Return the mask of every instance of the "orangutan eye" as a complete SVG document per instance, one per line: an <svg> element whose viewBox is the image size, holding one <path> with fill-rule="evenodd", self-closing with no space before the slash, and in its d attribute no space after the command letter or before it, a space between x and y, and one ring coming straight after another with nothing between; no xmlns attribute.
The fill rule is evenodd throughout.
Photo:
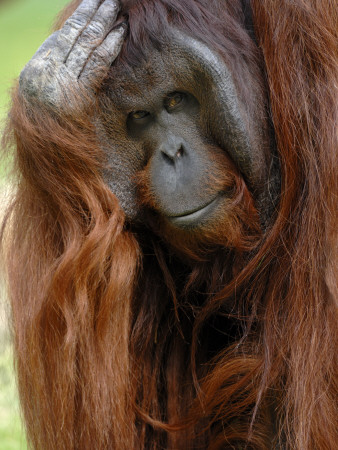
<svg viewBox="0 0 338 450"><path fill-rule="evenodd" d="M179 92L175 92L168 95L165 101L166 109L167 107L168 111L174 110L179 105L183 102L185 98L185 94Z"/></svg>
<svg viewBox="0 0 338 450"><path fill-rule="evenodd" d="M129 114L129 116L132 120L137 121L148 118L150 115L151 114L147 111L143 110L138 110L140 111L136 111Z"/></svg>

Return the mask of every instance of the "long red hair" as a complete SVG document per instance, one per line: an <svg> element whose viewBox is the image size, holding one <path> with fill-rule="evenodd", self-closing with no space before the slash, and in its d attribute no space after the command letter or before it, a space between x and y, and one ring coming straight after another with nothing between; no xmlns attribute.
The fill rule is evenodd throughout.
<svg viewBox="0 0 338 450"><path fill-rule="evenodd" d="M15 90L3 147L13 149L16 190L14 203L9 207L2 232L13 321L16 368L21 402L29 442L38 449L224 448L247 448L334 449L337 444L337 287L335 277L337 249L337 9L334 1L252 0L254 29L260 51L246 33L240 1L147 0L123 3L123 11L129 13L130 33L124 52L137 57L137 42L153 41L168 16L175 25L221 50L227 46L255 62L261 51L282 173L281 197L273 222L247 253L219 247L211 257L187 264L170 254L164 243L149 231L139 236L124 225L124 214L100 174L105 161L95 137L95 131L86 111L69 121L27 102ZM80 2L76 0L61 15L59 26ZM222 30L237 39L231 43L218 41Z"/></svg>

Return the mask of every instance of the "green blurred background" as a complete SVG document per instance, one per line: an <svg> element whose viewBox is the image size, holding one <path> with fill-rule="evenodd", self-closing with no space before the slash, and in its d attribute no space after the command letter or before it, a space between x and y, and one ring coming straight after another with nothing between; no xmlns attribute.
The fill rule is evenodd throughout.
<svg viewBox="0 0 338 450"><path fill-rule="evenodd" d="M9 105L9 90L23 67L50 33L54 18L68 0L0 0L0 133L3 126ZM0 285L0 450L18 450L27 448L22 429L20 418L15 380L13 372L12 357L10 338L10 333L7 326L8 320L6 314L8 307ZM5 205L4 191L8 190L9 182L5 177L4 168L0 166L0 218Z"/></svg>

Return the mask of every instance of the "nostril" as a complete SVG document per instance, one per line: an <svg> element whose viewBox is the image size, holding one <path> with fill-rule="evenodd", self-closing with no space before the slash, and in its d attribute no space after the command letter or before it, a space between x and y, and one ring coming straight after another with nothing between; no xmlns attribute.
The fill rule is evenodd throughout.
<svg viewBox="0 0 338 450"><path fill-rule="evenodd" d="M181 158L183 156L184 152L182 145L175 155L175 158Z"/></svg>
<svg viewBox="0 0 338 450"><path fill-rule="evenodd" d="M175 157L173 157L167 154L167 153L163 151L161 152L163 157L165 161L171 165L174 165L175 163Z"/></svg>
<svg viewBox="0 0 338 450"><path fill-rule="evenodd" d="M162 150L161 152L165 161L171 164L172 165L174 165L176 160L181 159L184 154L184 150L182 145L176 152L175 154L174 151L170 151Z"/></svg>

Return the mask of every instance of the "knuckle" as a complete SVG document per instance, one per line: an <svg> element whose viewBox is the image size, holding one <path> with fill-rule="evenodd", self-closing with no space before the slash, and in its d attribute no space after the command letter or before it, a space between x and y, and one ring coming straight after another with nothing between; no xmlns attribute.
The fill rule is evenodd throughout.
<svg viewBox="0 0 338 450"><path fill-rule="evenodd" d="M112 49L105 45L102 45L96 49L93 53L91 57L91 60L92 64L97 64L101 66L109 66L111 63L114 58L115 60L116 50Z"/></svg>
<svg viewBox="0 0 338 450"><path fill-rule="evenodd" d="M87 17L81 13L77 13L69 18L65 23L63 29L63 31L66 35L68 30L76 30L76 31L80 30L86 26L87 22Z"/></svg>
<svg viewBox="0 0 338 450"><path fill-rule="evenodd" d="M80 43L73 48L67 62L64 64L71 70L76 70L81 68L86 60L87 60L89 52L88 48Z"/></svg>
<svg viewBox="0 0 338 450"><path fill-rule="evenodd" d="M89 84L94 84L99 81L105 76L109 69L110 64L110 60L109 53L105 51L96 51L91 57L86 66L81 78L86 80Z"/></svg>
<svg viewBox="0 0 338 450"><path fill-rule="evenodd" d="M111 55L109 51L104 47L100 47L97 51L94 56L95 62L100 63L108 64L111 58Z"/></svg>
<svg viewBox="0 0 338 450"><path fill-rule="evenodd" d="M98 38L103 36L105 32L105 28L104 24L100 21L97 20L92 22L88 25L87 29L84 34L87 36L91 38Z"/></svg>

